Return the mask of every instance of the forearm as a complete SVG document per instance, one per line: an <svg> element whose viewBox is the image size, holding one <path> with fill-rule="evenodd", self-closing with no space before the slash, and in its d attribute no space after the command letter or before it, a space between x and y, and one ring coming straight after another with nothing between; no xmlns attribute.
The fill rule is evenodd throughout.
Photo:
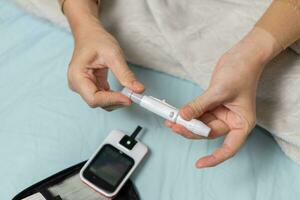
<svg viewBox="0 0 300 200"><path fill-rule="evenodd" d="M271 34L278 42L283 50L300 38L300 0L274 0L270 7L267 10L261 18L257 23L256 26L261 28L265 30Z"/></svg>
<svg viewBox="0 0 300 200"><path fill-rule="evenodd" d="M71 0L67 0L64 2L63 9L64 13L66 16L70 25L73 34L75 38L83 32L83 31L88 30L92 27L99 27L100 23L99 19L98 18L98 9L97 0L77 0L75 1ZM64 0L59 0L60 4L62 4Z"/></svg>
<svg viewBox="0 0 300 200"><path fill-rule="evenodd" d="M245 59L249 58L249 62L257 62L252 66L256 67L249 69L249 73L255 76L259 75L263 71L266 64L283 50L289 46L294 42L300 38L300 0L274 0L274 1L264 14L259 20L253 29L238 43L239 49L245 49L243 52Z"/></svg>

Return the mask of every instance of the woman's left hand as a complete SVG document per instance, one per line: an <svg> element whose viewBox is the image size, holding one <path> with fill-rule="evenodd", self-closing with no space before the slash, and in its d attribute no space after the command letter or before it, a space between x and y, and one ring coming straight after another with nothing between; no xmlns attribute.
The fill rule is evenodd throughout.
<svg viewBox="0 0 300 200"><path fill-rule="evenodd" d="M209 87L203 94L185 106L180 111L181 117L187 120L197 118L207 124L212 129L207 139L213 139L221 136L225 136L223 144L210 155L202 158L197 161L196 166L199 168L214 166L230 158L238 151L245 141L250 132L255 125L256 119L256 91L260 75L266 62L274 55L276 43L275 39L271 35L259 28L254 28L247 36L231 49L222 56L216 66L212 75ZM166 120L166 126L170 128L175 132L189 139L199 139L204 138L192 133L182 126Z"/></svg>

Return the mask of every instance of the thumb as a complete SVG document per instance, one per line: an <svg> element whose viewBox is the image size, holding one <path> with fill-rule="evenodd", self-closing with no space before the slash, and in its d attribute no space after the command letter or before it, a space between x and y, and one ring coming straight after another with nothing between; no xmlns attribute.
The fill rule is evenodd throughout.
<svg viewBox="0 0 300 200"><path fill-rule="evenodd" d="M108 63L109 67L112 71L115 76L121 84L121 85L130 89L134 91L139 93L144 91L144 85L139 81L137 79L134 74L129 68L126 62L122 56L118 56L118 57L114 59Z"/></svg>
<svg viewBox="0 0 300 200"><path fill-rule="evenodd" d="M198 118L199 117L207 111L212 109L216 107L222 103L225 99L225 96L216 94L216 92L212 89L207 89L203 94L192 101L180 109L180 116L186 120L190 120L194 118Z"/></svg>

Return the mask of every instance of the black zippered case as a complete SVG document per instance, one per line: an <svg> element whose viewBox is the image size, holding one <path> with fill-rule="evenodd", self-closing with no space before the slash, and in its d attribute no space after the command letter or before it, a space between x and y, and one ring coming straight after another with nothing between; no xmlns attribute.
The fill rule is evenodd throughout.
<svg viewBox="0 0 300 200"><path fill-rule="evenodd" d="M78 164L68 168L49 177L35 184L24 190L14 197L12 200L21 200L32 195L36 193L41 193L44 197L47 200L66 200L63 198L58 194L59 195L54 195L50 192L49 188L54 187L57 185L62 184L63 182L71 177L75 176L79 174L80 170L84 165L87 162L85 161ZM131 180L128 180L127 182L121 190L116 197L113 198L113 200L140 200L140 199L134 185ZM84 199L79 197L75 198L72 198L72 200L86 200L84 197ZM99 195L99 199L104 199L106 198L100 196L100 193ZM84 185L81 187L89 187L85 185ZM69 191L67 192L71 192L73 191Z"/></svg>

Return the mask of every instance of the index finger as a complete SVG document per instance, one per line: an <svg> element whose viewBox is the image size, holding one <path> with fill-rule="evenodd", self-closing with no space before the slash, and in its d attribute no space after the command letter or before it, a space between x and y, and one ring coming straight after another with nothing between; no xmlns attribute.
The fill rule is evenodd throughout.
<svg viewBox="0 0 300 200"><path fill-rule="evenodd" d="M119 55L115 57L110 59L108 63L107 63L109 67L112 71L115 76L121 84L123 86L127 87L132 90L136 92L140 93L144 91L144 85L139 81L137 79L132 71L131 71L122 55Z"/></svg>
<svg viewBox="0 0 300 200"><path fill-rule="evenodd" d="M225 139L221 147L217 148L211 155L203 157L197 161L196 166L197 167L199 168L212 167L217 165L232 157L240 148L245 141L247 137L247 133L243 132L245 131L241 129L232 129L228 134L225 138Z"/></svg>
<svg viewBox="0 0 300 200"><path fill-rule="evenodd" d="M77 81L77 91L90 107L94 108L99 106L100 107L104 108L110 106L116 106L120 105L127 106L131 104L131 101L125 96L119 92L108 91L104 91L98 90L98 89L94 83L88 78L84 77L79 77Z"/></svg>

